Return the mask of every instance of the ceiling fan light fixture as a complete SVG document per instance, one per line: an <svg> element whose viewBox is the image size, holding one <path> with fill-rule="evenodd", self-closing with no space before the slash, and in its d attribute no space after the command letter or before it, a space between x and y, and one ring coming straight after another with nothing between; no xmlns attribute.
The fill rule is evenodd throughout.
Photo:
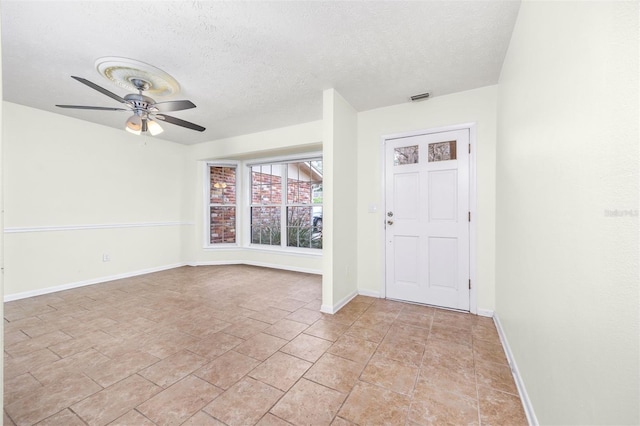
<svg viewBox="0 0 640 426"><path fill-rule="evenodd" d="M147 129L149 133L153 136L155 136L163 132L162 128L157 122L150 119L147 119Z"/></svg>
<svg viewBox="0 0 640 426"><path fill-rule="evenodd" d="M134 114L127 120L125 128L128 132L138 135L140 135L141 134L143 125L141 117L136 114Z"/></svg>

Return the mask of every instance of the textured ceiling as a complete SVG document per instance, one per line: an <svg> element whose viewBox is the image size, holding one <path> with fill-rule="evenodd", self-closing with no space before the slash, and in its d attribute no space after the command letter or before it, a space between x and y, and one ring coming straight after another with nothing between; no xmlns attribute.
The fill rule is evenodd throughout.
<svg viewBox="0 0 640 426"><path fill-rule="evenodd" d="M497 83L519 6L519 1L412 1L350 2L308 1L304 2L130 1L49 1L3 0L0 4L2 31L3 94L4 100L122 129L128 112L60 110L54 104L75 104L119 107L117 102L70 78L74 75L86 78L123 97L127 92L98 74L94 66L95 59L106 56L127 57L148 63L167 72L181 84L181 94L155 100L188 99L197 104L197 109L175 112L170 115L206 126L203 134L164 123L165 132L158 137L180 143L190 144L322 119L322 90L334 87L359 111L407 102L409 96L430 90L437 96Z"/></svg>

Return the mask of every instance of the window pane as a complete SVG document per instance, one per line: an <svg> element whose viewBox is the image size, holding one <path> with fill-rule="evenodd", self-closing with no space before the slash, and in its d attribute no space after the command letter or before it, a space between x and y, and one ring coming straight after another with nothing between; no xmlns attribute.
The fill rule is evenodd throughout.
<svg viewBox="0 0 640 426"><path fill-rule="evenodd" d="M282 177L281 179L282 167L279 165L263 165L259 166L255 166L251 168L251 204L280 204L282 195Z"/></svg>
<svg viewBox="0 0 640 426"><path fill-rule="evenodd" d="M431 162L451 160L456 160L456 141L449 141L447 142L433 143L429 144L428 151L428 161Z"/></svg>
<svg viewBox="0 0 640 426"><path fill-rule="evenodd" d="M236 201L236 167L212 166L210 168L210 203L215 204L231 204L235 205Z"/></svg>
<svg viewBox="0 0 640 426"><path fill-rule="evenodd" d="M419 159L419 148L418 144L413 146L400 147L394 149L394 165L397 166L399 165L414 164L418 163Z"/></svg>
<svg viewBox="0 0 640 426"><path fill-rule="evenodd" d="M280 245L281 240L280 221L280 207L251 207L251 243L255 244Z"/></svg>
<svg viewBox="0 0 640 426"><path fill-rule="evenodd" d="M287 207L287 245L291 247L322 248L322 207Z"/></svg>
<svg viewBox="0 0 640 426"><path fill-rule="evenodd" d="M235 223L236 207L211 206L210 209L210 243L214 244L223 243L236 243L236 232Z"/></svg>
<svg viewBox="0 0 640 426"><path fill-rule="evenodd" d="M314 196L313 194L314 188L321 188L322 180L322 162L317 160L315 161L292 163L288 164L287 199L287 204L301 204L320 203L323 201L313 201ZM320 200L322 198L320 194Z"/></svg>

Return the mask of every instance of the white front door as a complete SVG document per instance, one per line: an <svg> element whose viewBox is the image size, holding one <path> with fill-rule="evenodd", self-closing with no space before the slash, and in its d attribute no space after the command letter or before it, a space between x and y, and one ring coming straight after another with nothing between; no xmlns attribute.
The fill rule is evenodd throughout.
<svg viewBox="0 0 640 426"><path fill-rule="evenodd" d="M385 217L386 297L468 311L470 306L469 292L469 259L470 255L469 230L469 128L387 140L385 144L385 176L386 206Z"/></svg>

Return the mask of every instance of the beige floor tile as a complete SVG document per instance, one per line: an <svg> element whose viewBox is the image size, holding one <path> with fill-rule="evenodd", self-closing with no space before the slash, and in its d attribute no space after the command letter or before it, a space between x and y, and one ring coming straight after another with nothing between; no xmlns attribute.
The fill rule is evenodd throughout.
<svg viewBox="0 0 640 426"><path fill-rule="evenodd" d="M497 344L490 341L473 339L473 349L474 355L476 360L484 362L490 362L502 364L508 364L508 362L503 348L501 344Z"/></svg>
<svg viewBox="0 0 640 426"><path fill-rule="evenodd" d="M263 332L289 341L291 340L308 328L309 325L286 319L282 319L277 322L264 330Z"/></svg>
<svg viewBox="0 0 640 426"><path fill-rule="evenodd" d="M272 307L291 312L293 312L302 307L308 304L306 302L291 298L283 298L285 299L278 300L270 303L271 308ZM319 306L318 309L319 311Z"/></svg>
<svg viewBox="0 0 640 426"><path fill-rule="evenodd" d="M258 423L256 423L256 426L288 426L292 424L283 420L277 417L270 413L266 413Z"/></svg>
<svg viewBox="0 0 640 426"><path fill-rule="evenodd" d="M387 333L389 327L375 328L368 328L358 325L353 324L344 334L351 336L359 338L376 343L380 343L383 339Z"/></svg>
<svg viewBox="0 0 640 426"><path fill-rule="evenodd" d="M182 424L182 426L226 426L225 424L215 419L202 411L201 410Z"/></svg>
<svg viewBox="0 0 640 426"><path fill-rule="evenodd" d="M296 357L281 352L277 352L249 373L248 375L253 378L283 391L289 390L294 384L313 364Z"/></svg>
<svg viewBox="0 0 640 426"><path fill-rule="evenodd" d="M476 379L479 386L484 386L488 387L515 395L519 395L514 381L512 372L508 364L498 364L490 362L476 361L475 365Z"/></svg>
<svg viewBox="0 0 640 426"><path fill-rule="evenodd" d="M47 333L34 338L16 343L5 347L6 352L13 357L19 357L41 350L68 340L72 340L72 337L60 331L55 331L53 332Z"/></svg>
<svg viewBox="0 0 640 426"><path fill-rule="evenodd" d="M60 357L47 349L43 349L14 358L5 356L4 369L4 379L15 377L37 369L38 368L48 365L60 360Z"/></svg>
<svg viewBox="0 0 640 426"><path fill-rule="evenodd" d="M477 398L475 373L473 368L461 368L455 370L446 366L433 365L431 366L423 366L420 371L418 383L423 382L427 385L446 391L463 395L472 398Z"/></svg>
<svg viewBox="0 0 640 426"><path fill-rule="evenodd" d="M456 344L464 344L472 346L472 337L470 329L459 328L449 325L449 323L436 323L435 319L429 334L429 338L441 339Z"/></svg>
<svg viewBox="0 0 640 426"><path fill-rule="evenodd" d="M263 333L259 333L249 338L244 342L236 347L234 350L235 351L259 360L264 361L272 355L288 342L287 340Z"/></svg>
<svg viewBox="0 0 640 426"><path fill-rule="evenodd" d="M286 319L299 322L310 325L322 318L322 314L317 310L313 310L305 308L301 308L286 316Z"/></svg>
<svg viewBox="0 0 640 426"><path fill-rule="evenodd" d="M351 391L364 367L364 363L352 361L326 352L309 370L304 376L307 379L344 393L347 393Z"/></svg>
<svg viewBox="0 0 640 426"><path fill-rule="evenodd" d="M395 322L389 329L385 337L390 339L399 340L404 340L413 341L417 343L425 344L427 341L430 333L430 329L418 327L408 324L399 322Z"/></svg>
<svg viewBox="0 0 640 426"><path fill-rule="evenodd" d="M482 425L493 425L498 426L500 425L521 426L529 425L520 399L514 395L479 386L478 391L480 417Z"/></svg>
<svg viewBox="0 0 640 426"><path fill-rule="evenodd" d="M157 363L159 359L145 352L139 351L132 351L124 354L104 362L98 364L84 373L103 387L107 387L117 382L134 374L148 366Z"/></svg>
<svg viewBox="0 0 640 426"><path fill-rule="evenodd" d="M424 355L422 361L422 366L437 366L449 368L454 370L465 369L474 369L474 359L473 350L467 345L451 343L443 340L435 339L429 339L426 345Z"/></svg>
<svg viewBox="0 0 640 426"><path fill-rule="evenodd" d="M259 333L265 329L269 327L270 324L250 318L242 318L237 321L228 327L222 330L225 333L230 334L243 339L247 339Z"/></svg>
<svg viewBox="0 0 640 426"><path fill-rule="evenodd" d="M218 332L207 337L186 347L189 350L207 359L212 360L242 343L244 340L238 337L222 332Z"/></svg>
<svg viewBox="0 0 640 426"><path fill-rule="evenodd" d="M376 351L377 354L386 358L402 362L403 363L416 366L420 366L425 348L424 344L410 340L390 338L388 335L379 346Z"/></svg>
<svg viewBox="0 0 640 426"><path fill-rule="evenodd" d="M68 409L65 409L45 419L36 424L39 426L57 426L61 425L68 426L85 426L85 424L76 414L72 412Z"/></svg>
<svg viewBox="0 0 640 426"><path fill-rule="evenodd" d="M476 399L444 391L440 389L427 385L422 382L416 389L411 405L409 416L409 421L422 425L454 424L465 425L479 425L478 406Z"/></svg>
<svg viewBox="0 0 640 426"><path fill-rule="evenodd" d="M181 321L176 327L178 331L200 338L205 338L226 328L232 324L225 321L217 319L207 319L206 321L200 322L189 320Z"/></svg>
<svg viewBox="0 0 640 426"><path fill-rule="evenodd" d="M326 340L305 334L301 334L294 339L282 348L281 351L305 360L311 362L317 361L322 355L332 344L331 342Z"/></svg>
<svg viewBox="0 0 640 426"><path fill-rule="evenodd" d="M338 322L325 320L322 319L315 322L315 323L305 330L305 334L308 334L313 336L322 338L326 340L335 341L341 336L342 336L349 327L349 325Z"/></svg>
<svg viewBox="0 0 640 426"><path fill-rule="evenodd" d="M291 312L287 310L280 309L272 307L267 307L251 315L248 317L254 319L271 324L274 324L283 318L287 317Z"/></svg>
<svg viewBox="0 0 640 426"><path fill-rule="evenodd" d="M144 342L144 351L162 359L167 357L183 349L185 347L194 344L200 340L193 336L175 331L155 335Z"/></svg>
<svg viewBox="0 0 640 426"><path fill-rule="evenodd" d="M182 350L138 372L141 376L164 388L169 386L206 364L207 359L191 352L187 350Z"/></svg>
<svg viewBox="0 0 640 426"><path fill-rule="evenodd" d="M6 411L16 424L33 424L48 417L93 394L101 390L102 388L86 376L78 376L74 375L66 380L62 381L37 389L29 395L13 402L5 407ZM39 402L34 405L34 401Z"/></svg>
<svg viewBox="0 0 640 426"><path fill-rule="evenodd" d="M339 338L331 347L327 352L356 362L365 363L373 355L378 345L372 342L361 339L351 336L346 336L346 335Z"/></svg>
<svg viewBox="0 0 640 426"><path fill-rule="evenodd" d="M283 392L259 381L249 378L245 378L230 388L203 409L203 411L218 419L230 426L241 426L254 424L264 416L278 399L282 396Z"/></svg>
<svg viewBox="0 0 640 426"><path fill-rule="evenodd" d="M4 346L10 346L16 343L28 340L32 337L26 334L21 330L14 331L9 331L4 333Z"/></svg>
<svg viewBox="0 0 640 426"><path fill-rule="evenodd" d="M125 414L130 410L159 392L163 389L137 375L133 375L71 406L71 409L83 419L88 425L105 425Z"/></svg>
<svg viewBox="0 0 640 426"><path fill-rule="evenodd" d="M34 392L43 387L43 385L30 374L26 373L22 375L10 378L4 379L4 405L9 405L14 402L30 395Z"/></svg>
<svg viewBox="0 0 640 426"><path fill-rule="evenodd" d="M363 382L358 382L354 388L342 407L339 412L339 416L346 420L362 425L404 425L407 418L410 404L410 398L406 396Z"/></svg>
<svg viewBox="0 0 640 426"><path fill-rule="evenodd" d="M132 410L110 423L109 422L109 426L157 426L153 422L135 410Z"/></svg>
<svg viewBox="0 0 640 426"><path fill-rule="evenodd" d="M398 316L396 320L397 322L421 328L429 329L431 326L433 318L432 319L432 314L423 314L425 315L410 312L406 312L403 310Z"/></svg>
<svg viewBox="0 0 640 426"><path fill-rule="evenodd" d="M412 394L418 376L419 368L379 356L374 356L361 374L360 379L366 382L377 385L401 394L408 395Z"/></svg>
<svg viewBox="0 0 640 426"><path fill-rule="evenodd" d="M222 389L227 389L260 364L258 360L234 351L229 351L194 372L195 375Z"/></svg>
<svg viewBox="0 0 640 426"><path fill-rule="evenodd" d="M5 403L4 424L71 424L87 420L89 424L146 425L156 424L221 425L225 423L202 410L226 394L217 407L229 422L269 425L306 424L354 425L359 424L478 424L478 406L483 424L522 424L526 421L493 319L359 295L334 315L321 314L321 276L241 265L203 267L184 267L5 303Z"/></svg>
<svg viewBox="0 0 640 426"><path fill-rule="evenodd" d="M479 323L473 326L472 326L471 330L474 341L477 340L481 340L489 342L495 344L501 344L500 338L495 326L492 321L491 323Z"/></svg>
<svg viewBox="0 0 640 426"><path fill-rule="evenodd" d="M353 426L356 424L337 416L333 421L331 424L331 426Z"/></svg>
<svg viewBox="0 0 640 426"><path fill-rule="evenodd" d="M271 413L282 419L296 425L329 425L335 416L346 396L345 394L310 381L303 378L271 409Z"/></svg>
<svg viewBox="0 0 640 426"><path fill-rule="evenodd" d="M209 383L194 376L188 376L148 400L137 407L138 411L158 425L180 425L219 395L222 391Z"/></svg>

